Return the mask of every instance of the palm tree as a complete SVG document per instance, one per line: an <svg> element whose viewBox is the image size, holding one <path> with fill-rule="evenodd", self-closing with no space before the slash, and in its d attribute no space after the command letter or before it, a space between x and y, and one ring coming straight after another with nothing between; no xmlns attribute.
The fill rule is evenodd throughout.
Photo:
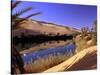
<svg viewBox="0 0 100 75"><path fill-rule="evenodd" d="M25 9L19 10L19 11L11 15L12 21L12 28L15 29L16 29L17 26L23 21L33 16L41 14L41 12L38 12L30 14L27 16L23 18L19 18L19 16L27 12L28 11L32 10L32 7L30 6L28 7L23 8ZM13 13L14 9L22 2L20 1L15 1L17 2L12 2L11 5L11 12Z"/></svg>
<svg viewBox="0 0 100 75"><path fill-rule="evenodd" d="M24 64L20 54L15 48L12 44L11 47L12 45L11 54L11 60L12 58L11 63L11 73L13 74L18 73L17 70L21 71L19 72L21 73L25 73L24 68ZM29 18L33 16L41 14L41 12L38 12L30 14L27 16L23 18L19 18L19 16L28 11L32 10L32 7L26 7L20 11L17 12L13 14L11 14L12 22L12 26L11 24L12 30L13 30L17 28L20 24L20 23ZM14 9L22 2L20 1L14 1L16 2L11 2L11 13L13 13ZM12 39L12 41L13 41L13 40Z"/></svg>

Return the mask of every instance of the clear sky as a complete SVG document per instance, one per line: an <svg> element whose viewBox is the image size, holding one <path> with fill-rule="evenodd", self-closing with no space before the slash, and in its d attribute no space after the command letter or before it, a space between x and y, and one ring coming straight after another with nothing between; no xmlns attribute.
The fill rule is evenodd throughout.
<svg viewBox="0 0 100 75"><path fill-rule="evenodd" d="M66 26L75 28L80 29L82 27L86 26L91 27L91 24L92 26L94 20L96 20L97 16L97 8L96 6L82 5L65 4L52 3L36 2L23 1L20 5L19 3L19 6L16 8L15 9L13 12L13 13L20 10L24 8L24 7L31 6L33 7L33 10L27 12L20 16L21 17L27 16L29 14L35 12L42 12L42 14L35 16L31 17L31 18L36 20L48 22L57 24Z"/></svg>

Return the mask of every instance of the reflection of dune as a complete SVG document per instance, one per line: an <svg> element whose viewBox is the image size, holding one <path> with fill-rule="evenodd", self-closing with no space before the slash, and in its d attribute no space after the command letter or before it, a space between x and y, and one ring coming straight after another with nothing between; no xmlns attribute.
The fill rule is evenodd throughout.
<svg viewBox="0 0 100 75"><path fill-rule="evenodd" d="M96 46L91 46L93 47L90 47L81 51L70 58L64 62L47 70L43 72L57 72L64 71L67 70L65 71L70 70L83 70L92 69L96 69L97 65L97 56L96 49L97 51Z"/></svg>

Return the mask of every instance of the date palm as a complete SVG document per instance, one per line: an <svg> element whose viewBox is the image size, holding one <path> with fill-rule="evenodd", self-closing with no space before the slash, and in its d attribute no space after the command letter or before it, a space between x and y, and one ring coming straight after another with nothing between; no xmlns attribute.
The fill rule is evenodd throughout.
<svg viewBox="0 0 100 75"><path fill-rule="evenodd" d="M38 12L30 14L28 16L21 18L18 17L20 16L28 11L32 10L32 7L30 6L28 7L26 7L22 9L11 15L12 19L12 28L15 29L16 29L17 26L23 21L33 16L35 16L41 14L41 12ZM14 10L21 2L22 1L15 1L17 2L12 2L11 7L12 8L11 10L12 14Z"/></svg>
<svg viewBox="0 0 100 75"><path fill-rule="evenodd" d="M11 63L11 73L13 74L18 73L16 69L17 69L21 72L19 73L25 73L24 68L24 64L20 54L15 48L12 44L11 56L11 60L12 58ZM41 14L41 12L38 12L30 14L28 16L21 18L19 16L27 12L28 11L32 10L32 7L28 6L30 7L25 7L24 9L20 10L17 12L13 14L12 15L11 13L12 23L11 21L12 26L11 24L12 30L13 30L17 28L20 24L21 22L33 16ZM11 12L13 13L14 9L22 2L20 1L14 1L16 2L11 2Z"/></svg>

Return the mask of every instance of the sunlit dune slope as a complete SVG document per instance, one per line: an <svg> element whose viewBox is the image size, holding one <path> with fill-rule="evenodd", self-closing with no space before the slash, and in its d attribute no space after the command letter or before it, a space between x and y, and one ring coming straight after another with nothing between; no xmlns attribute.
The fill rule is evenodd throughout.
<svg viewBox="0 0 100 75"><path fill-rule="evenodd" d="M70 58L62 63L49 69L43 72L59 72L64 71L67 70L65 71L78 70L83 70L92 69L96 69L97 65L96 66L97 62L97 51L95 50L97 50L96 46L91 46L93 47L90 47L81 51Z"/></svg>
<svg viewBox="0 0 100 75"><path fill-rule="evenodd" d="M19 28L13 31L13 36L18 36L22 33L25 33L27 35L37 35L41 34L48 35L57 35L57 34L61 35L68 34L66 35L71 35L75 33L79 33L80 31L80 30L73 28L66 27L64 26L51 23L44 22L33 20L29 20L31 19L27 20L23 22L19 25Z"/></svg>

